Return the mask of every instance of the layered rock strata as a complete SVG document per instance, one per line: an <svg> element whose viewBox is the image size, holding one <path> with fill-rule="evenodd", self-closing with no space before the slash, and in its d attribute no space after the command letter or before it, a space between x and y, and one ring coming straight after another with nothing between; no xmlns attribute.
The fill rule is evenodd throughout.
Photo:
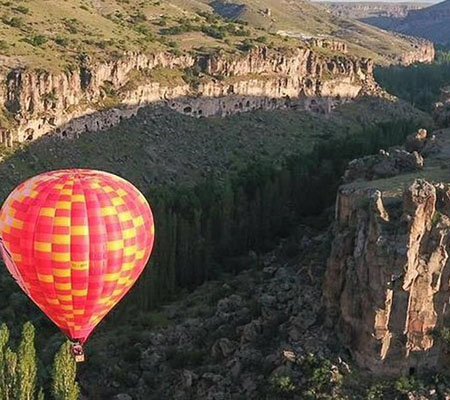
<svg viewBox="0 0 450 400"><path fill-rule="evenodd" d="M204 56L176 56L165 52L149 56L132 53L121 59L107 63L92 64L86 59L80 61L79 67L69 71L54 73L16 69L7 72L0 80L0 108L9 119L2 118L0 141L7 143L30 141L48 133L70 136L89 130L97 130L116 125L121 119L133 116L140 107L161 102L178 111L195 116L225 115L262 108L267 109L296 106L326 112L337 102L345 101L371 90L374 86L372 61L364 59L355 59L338 55L329 57L320 56L308 48L300 48L286 53L261 47L240 55L217 54Z"/></svg>
<svg viewBox="0 0 450 400"><path fill-rule="evenodd" d="M411 173L411 162L403 163L404 169L398 168L395 175L389 174L390 178L368 181L370 174L346 174L349 182L340 188L337 197L333 242L324 289L324 298L328 311L329 324L336 324L338 334L358 363L378 374L410 374L444 367L448 359L448 344L445 340L449 318L450 240L450 178L446 163L450 146L450 131L440 133L427 144L422 131L415 135L417 146L427 149L424 165L416 165L416 171ZM378 159L378 163L372 161L369 170L376 171L382 160ZM409 160L418 160L419 154L410 154ZM410 147L414 141L410 138Z"/></svg>

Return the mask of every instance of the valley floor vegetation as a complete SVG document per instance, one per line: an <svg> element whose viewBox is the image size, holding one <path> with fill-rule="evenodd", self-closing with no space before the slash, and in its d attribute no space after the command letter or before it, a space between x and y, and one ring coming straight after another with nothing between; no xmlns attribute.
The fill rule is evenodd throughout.
<svg viewBox="0 0 450 400"><path fill-rule="evenodd" d="M416 64L406 67L398 66L384 67L380 67L375 70L375 76L380 85L390 93L406 101L424 111L431 112L435 102L439 101L441 89L450 83L450 48L442 46L437 46L437 53L435 62L428 64Z"/></svg>
<svg viewBox="0 0 450 400"><path fill-rule="evenodd" d="M249 266L249 254L263 254L276 247L280 240L291 236L299 222L320 214L332 204L340 177L348 161L355 157L403 142L404 138L419 127L430 123L425 114L411 114L409 109L366 99L357 104L343 106L330 120L290 111L259 112L222 119L208 119L198 120L167 111L143 110L137 117L105 132L87 133L72 141L69 147L64 139L44 138L7 154L0 168L0 174L5 183L2 191L5 195L20 180L41 171L74 165L104 169L131 178L149 199L155 212L157 237L155 253L149 266L136 287L98 329L109 334L98 334L99 343L88 346L87 356L91 361L81 367L81 385L90 399L108 398L134 384L134 378L115 380L116 367L109 364L109 351L142 372L136 362L142 355L128 329L122 331L121 326L133 327L143 334L166 325L168 321L162 306L191 292L208 280L220 279L225 274L237 275ZM46 370L61 343L61 336L55 329L18 290L11 278L2 272L0 276L1 299L0 306L0 321L26 322L30 315L39 333L36 338L39 357L37 381L49 398L72 400L72 397L56 397L55 373ZM159 139L168 171L170 165L179 168L158 181L158 159L150 150ZM283 378L272 377L273 385L289 392L292 383ZM169 162L176 154L179 159L183 152L194 154L191 162L187 156L183 161L196 167ZM69 362L66 356L55 357L55 366ZM108 390L96 386L95 381L116 385ZM85 387L82 382L91 375L98 378ZM107 352L97 352L101 343L109 343ZM203 157L197 149L215 147ZM371 104L372 113L364 115L367 105ZM257 137L254 133L256 124L262 128ZM77 389L70 386L66 393L75 393ZM180 151L191 139L192 145ZM286 130L280 137L280 126ZM182 364L174 364L174 372ZM11 335L18 335L15 328Z"/></svg>

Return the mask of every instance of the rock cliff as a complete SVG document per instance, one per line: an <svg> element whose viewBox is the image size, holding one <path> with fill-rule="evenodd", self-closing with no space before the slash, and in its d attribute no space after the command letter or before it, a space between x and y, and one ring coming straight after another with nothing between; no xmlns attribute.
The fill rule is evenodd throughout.
<svg viewBox="0 0 450 400"><path fill-rule="evenodd" d="M381 17L402 18L406 16L410 10L417 10L425 7L430 4L425 2L423 3L398 3L376 2L324 2L324 5L332 11L336 15L340 17L358 19L362 19L372 17Z"/></svg>
<svg viewBox="0 0 450 400"><path fill-rule="evenodd" d="M140 107L153 103L162 103L178 111L195 116L225 115L262 108L267 109L296 106L327 112L337 102L345 101L373 89L372 61L342 55L322 56L307 48L301 48L288 52L259 47L241 55L219 54L196 56L178 56L168 53L159 53L149 56L131 52L122 59L105 63L92 64L87 58L81 59L78 67L69 71L54 73L16 69L7 71L0 80L0 106L7 118L0 119L0 140L8 144L33 140L45 134L54 132L64 136L70 136L89 130L97 130L117 124L121 119L133 116Z"/></svg>
<svg viewBox="0 0 450 400"><path fill-rule="evenodd" d="M425 162L416 162L421 156L415 152L409 158L415 162L403 163L403 168L385 156L352 163L346 176L348 182L338 190L334 231L335 235L329 260L324 291L324 297L330 323L336 324L339 334L359 364L379 374L410 374L443 367L448 359L448 344L444 339L449 316L448 304L450 295L450 262L448 254L450 243L450 185L448 177L447 163L450 146L450 131L439 132L434 136L426 138L426 131L422 130L409 138L407 143L410 150L419 149L425 157ZM355 164L366 167L365 173L354 174ZM407 150L402 150L404 162L407 158ZM389 166L393 168L390 174L386 173Z"/></svg>
<svg viewBox="0 0 450 400"><path fill-rule="evenodd" d="M398 61L401 64L407 66L416 63L428 63L433 61L435 57L435 49L433 44L429 41L422 39L414 38L415 46L414 44L415 49L404 53L399 56ZM401 34L396 34L399 36L405 38L409 37Z"/></svg>

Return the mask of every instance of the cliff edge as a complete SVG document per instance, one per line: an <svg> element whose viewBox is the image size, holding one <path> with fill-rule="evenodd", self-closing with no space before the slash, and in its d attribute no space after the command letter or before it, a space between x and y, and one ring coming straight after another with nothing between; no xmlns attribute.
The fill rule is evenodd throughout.
<svg viewBox="0 0 450 400"><path fill-rule="evenodd" d="M55 133L66 138L87 131L95 131L116 125L123 119L135 116L139 108L151 104L162 104L182 113L196 117L221 116L258 109L269 109L295 107L326 113L337 104L375 90L372 61L336 53L326 56L318 53L307 47L299 47L295 49L271 49L266 46L259 46L243 53L232 55L223 52L201 55L176 55L166 52L152 54L128 53L124 58L109 62L93 62L88 58L82 59L77 67L69 71L51 73L15 68L0 77L0 110L4 108L7 118L0 125L0 141L7 144L30 141L48 133Z"/></svg>
<svg viewBox="0 0 450 400"><path fill-rule="evenodd" d="M448 361L447 327L450 315L448 305L450 294L449 288L450 268L449 252L450 240L450 173L448 162L450 151L450 130L441 130L430 136L423 129L408 138L405 148L398 148L351 162L344 178L345 182L338 191L334 229L335 235L329 260L323 296L328 310L329 323L336 324L339 335L358 363L378 374L409 374L444 367Z"/></svg>

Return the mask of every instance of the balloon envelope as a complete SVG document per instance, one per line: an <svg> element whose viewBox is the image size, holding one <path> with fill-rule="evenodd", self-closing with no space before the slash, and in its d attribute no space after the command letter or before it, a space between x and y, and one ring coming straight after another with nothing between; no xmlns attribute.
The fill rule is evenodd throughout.
<svg viewBox="0 0 450 400"><path fill-rule="evenodd" d="M103 317L117 304L133 285L143 270L150 256L154 240L154 224L151 210L143 195L130 183L112 174L93 170L78 169L53 171L41 174L22 183L9 195L0 212L0 236L2 240L1 252L8 269L23 290L58 327L69 337L83 343Z"/></svg>

